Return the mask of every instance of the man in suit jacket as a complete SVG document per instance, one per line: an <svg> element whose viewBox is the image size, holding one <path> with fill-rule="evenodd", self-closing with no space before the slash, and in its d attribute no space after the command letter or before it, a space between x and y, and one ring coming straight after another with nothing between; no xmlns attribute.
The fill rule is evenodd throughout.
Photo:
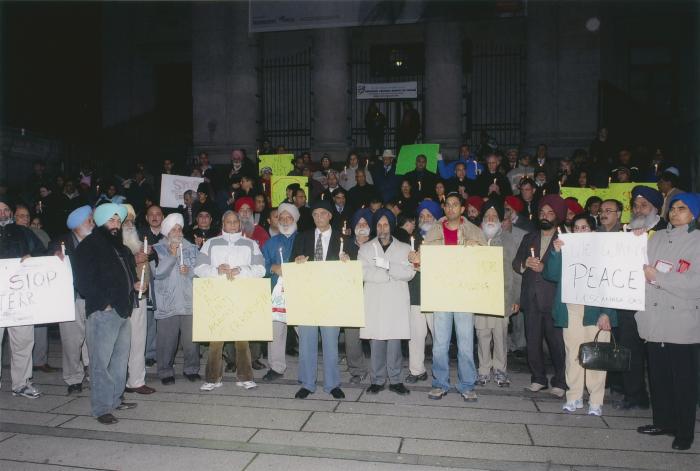
<svg viewBox="0 0 700 471"><path fill-rule="evenodd" d="M320 329L323 346L324 378L324 391L331 394L335 399L341 399L345 397L344 393L340 387L340 375L338 365L338 343L340 327L299 326L299 381L302 385L295 397L299 399L304 399L315 392L317 375L318 341L318 333ZM332 209L331 201L318 199L311 207L315 228L299 233L296 237L290 259L298 263L303 263L309 261L338 261L340 257L340 240L342 236L340 232L331 228Z"/></svg>
<svg viewBox="0 0 700 471"><path fill-rule="evenodd" d="M564 201L558 194L548 194L539 201L539 230L526 234L523 238L512 264L514 270L522 275L522 284L520 304L522 310L526 315L525 319L526 323L528 363L531 371L531 384L526 390L537 392L548 388L549 383L547 378L542 341L543 337L547 342L555 372L551 382L551 394L557 397L563 397L566 389L565 370L565 353L562 329L554 326L552 314L553 302L556 292L556 284L543 279L542 272L557 232L557 226L566 219L566 206Z"/></svg>

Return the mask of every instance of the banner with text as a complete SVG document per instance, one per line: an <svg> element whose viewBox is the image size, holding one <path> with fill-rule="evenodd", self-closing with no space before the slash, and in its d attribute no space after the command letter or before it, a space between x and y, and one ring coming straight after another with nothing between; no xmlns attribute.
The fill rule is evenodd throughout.
<svg viewBox="0 0 700 471"><path fill-rule="evenodd" d="M0 327L8 327L71 321L75 321L75 309L72 270L67 257L63 262L57 256L28 258L23 263L18 259L8 259L0 260Z"/></svg>
<svg viewBox="0 0 700 471"><path fill-rule="evenodd" d="M184 205L183 196L187 190L192 190L196 193L198 186L205 180L202 178L176 175L162 174L161 179L160 207L175 208L179 206Z"/></svg>
<svg viewBox="0 0 700 471"><path fill-rule="evenodd" d="M357 83L356 94L357 99L417 99L417 81L410 81L408 82L369 83Z"/></svg>
<svg viewBox="0 0 700 471"><path fill-rule="evenodd" d="M631 233L588 233L562 234L558 236L564 243L562 250L562 302L576 304L640 311L645 310L645 279L643 268L647 258L647 235L637 236Z"/></svg>

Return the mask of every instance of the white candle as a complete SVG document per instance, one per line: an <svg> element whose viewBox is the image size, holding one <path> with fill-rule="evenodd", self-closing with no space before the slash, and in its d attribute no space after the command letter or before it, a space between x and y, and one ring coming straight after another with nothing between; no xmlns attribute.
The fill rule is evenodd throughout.
<svg viewBox="0 0 700 471"><path fill-rule="evenodd" d="M65 248L65 243L63 242L61 242L61 248L62 254L65 258L66 253Z"/></svg>
<svg viewBox="0 0 700 471"><path fill-rule="evenodd" d="M263 190L264 194L266 191L266 186L265 182L262 183Z"/></svg>
<svg viewBox="0 0 700 471"><path fill-rule="evenodd" d="M148 254L148 243L147 238L148 237L144 236L144 253Z"/></svg>
<svg viewBox="0 0 700 471"><path fill-rule="evenodd" d="M422 191L422 188L421 181L418 181L418 190L421 191Z"/></svg>
<svg viewBox="0 0 700 471"><path fill-rule="evenodd" d="M534 247L531 247L530 249L531 255L534 259L535 257L535 251Z"/></svg>
<svg viewBox="0 0 700 471"><path fill-rule="evenodd" d="M560 234L562 234L561 227L557 227L557 230L558 234L562 235Z"/></svg>
<svg viewBox="0 0 700 471"><path fill-rule="evenodd" d="M184 262L183 245L181 241L179 248L180 250L180 265L183 266L184 266Z"/></svg>
<svg viewBox="0 0 700 471"><path fill-rule="evenodd" d="M142 267L142 269L140 279L140 284L138 298L140 300L142 299L143 291L143 284L145 276L145 263Z"/></svg>
<svg viewBox="0 0 700 471"><path fill-rule="evenodd" d="M487 246L491 246L490 245L492 239L488 239L487 244Z"/></svg>
<svg viewBox="0 0 700 471"><path fill-rule="evenodd" d="M626 224L624 224L623 227L623 231L626 232L627 232L628 225Z"/></svg>
<svg viewBox="0 0 700 471"><path fill-rule="evenodd" d="M283 256L283 248L281 247L279 247L280 266L281 265L284 263Z"/></svg>
<svg viewBox="0 0 700 471"><path fill-rule="evenodd" d="M369 156L366 160L365 164L365 168L367 168L369 163Z"/></svg>
<svg viewBox="0 0 700 471"><path fill-rule="evenodd" d="M344 247L344 242L342 236L340 239L340 244L339 257L342 256Z"/></svg>
<svg viewBox="0 0 700 471"><path fill-rule="evenodd" d="M347 221L345 220L343 221L343 225L342 230L344 234L347 228L346 225L347 227ZM342 243L342 240L341 241Z"/></svg>
<svg viewBox="0 0 700 471"><path fill-rule="evenodd" d="M410 239L411 250L414 251L415 251L415 240L413 236L411 236Z"/></svg>
<svg viewBox="0 0 700 471"><path fill-rule="evenodd" d="M344 170L343 173L346 174L347 174L347 166L344 166Z"/></svg>
<svg viewBox="0 0 700 471"><path fill-rule="evenodd" d="M476 161L472 162L474 163L474 170L475 174L479 175L478 174L478 165Z"/></svg>
<svg viewBox="0 0 700 471"><path fill-rule="evenodd" d="M497 184L497 179L495 178L494 177L493 182L494 185Z"/></svg>

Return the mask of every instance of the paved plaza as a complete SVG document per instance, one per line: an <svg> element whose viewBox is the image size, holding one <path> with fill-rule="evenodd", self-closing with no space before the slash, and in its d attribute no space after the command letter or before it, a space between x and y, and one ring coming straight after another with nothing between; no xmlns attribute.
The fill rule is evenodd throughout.
<svg viewBox="0 0 700 471"><path fill-rule="evenodd" d="M68 396L60 373L36 373L34 380L45 395L37 400L11 397L9 368L4 367L0 407L0 470L66 470L70 469L200 471L225 470L386 470L405 469L411 471L445 469L492 470L594 470L609 469L698 470L700 465L700 436L686 453L671 450L671 437L649 437L638 434L635 427L649 422L650 411L618 412L606 403L603 417L587 417L583 411L570 416L561 412L562 401L543 393L533 394L522 391L529 380L525 364L512 360L513 386L501 389L492 384L479 389L479 402L466 404L456 392L438 401L428 399L429 381L411 387L411 395L402 398L386 389L377 395L367 395L362 387L349 384L345 365L340 365L346 400L336 401L320 388L306 400L295 400L297 358L288 356L289 366L284 379L271 384L260 382L257 389L246 390L235 385L234 375L227 372L223 387L208 393L199 392L200 383L190 383L180 375L173 386L163 386L149 367L147 382L158 391L150 396L127 394L127 400L139 403L136 409L116 412L119 424L104 427L90 416L89 389L78 395ZM60 343L53 339L49 364L60 366Z"/></svg>

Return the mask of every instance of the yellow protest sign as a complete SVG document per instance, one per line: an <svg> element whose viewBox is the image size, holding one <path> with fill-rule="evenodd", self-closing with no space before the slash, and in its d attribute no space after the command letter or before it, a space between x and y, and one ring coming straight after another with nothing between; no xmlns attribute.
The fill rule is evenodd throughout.
<svg viewBox="0 0 700 471"><path fill-rule="evenodd" d="M591 188L583 188L565 187L561 187L560 196L564 199L571 197L575 198L582 207L585 206L587 200L592 196L596 196L596 190Z"/></svg>
<svg viewBox="0 0 700 471"><path fill-rule="evenodd" d="M232 280L221 278L195 278L193 298L193 341L198 342L250 340L248 341L272 341L272 316L270 279L256 278L239 278Z"/></svg>
<svg viewBox="0 0 700 471"><path fill-rule="evenodd" d="M264 155L259 155L259 171L262 175L262 169L269 166L272 170L272 175L279 176L287 176L289 172L293 170L293 166L294 154L268 154Z"/></svg>
<svg viewBox="0 0 700 471"><path fill-rule="evenodd" d="M282 267L287 318L287 324L294 325L351 327L364 327L365 320L362 263L358 261L342 262L338 261L324 262L284 263Z"/></svg>
<svg viewBox="0 0 700 471"><path fill-rule="evenodd" d="M309 199L308 182L308 177L288 176L277 176L273 175L271 178L271 201L272 207L278 207L286 198L286 189L288 185L295 183L299 184L305 191Z"/></svg>
<svg viewBox="0 0 700 471"><path fill-rule="evenodd" d="M504 295L503 251L501 247L465 246L436 246L422 245L420 249L421 255L421 311L432 311L466 312L504 316Z"/></svg>

